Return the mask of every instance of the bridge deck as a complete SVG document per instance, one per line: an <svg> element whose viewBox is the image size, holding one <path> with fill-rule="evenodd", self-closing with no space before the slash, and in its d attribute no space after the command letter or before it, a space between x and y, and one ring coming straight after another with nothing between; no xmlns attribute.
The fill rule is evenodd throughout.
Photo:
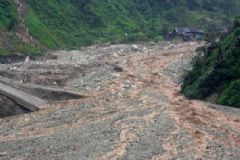
<svg viewBox="0 0 240 160"><path fill-rule="evenodd" d="M42 108L46 103L47 105L46 101L42 100L37 97L30 95L17 89L6 85L2 83L0 83L0 94L1 94L13 100L18 104L32 111L36 111L42 109Z"/></svg>

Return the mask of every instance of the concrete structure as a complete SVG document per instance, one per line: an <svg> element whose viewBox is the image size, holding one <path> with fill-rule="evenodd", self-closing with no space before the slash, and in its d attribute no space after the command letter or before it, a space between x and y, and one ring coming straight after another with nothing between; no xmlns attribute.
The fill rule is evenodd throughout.
<svg viewBox="0 0 240 160"><path fill-rule="evenodd" d="M13 100L18 104L31 111L36 111L42 109L47 103L47 102L34 96L28 94L12 87L6 85L2 83L0 83L0 94L9 98Z"/></svg>

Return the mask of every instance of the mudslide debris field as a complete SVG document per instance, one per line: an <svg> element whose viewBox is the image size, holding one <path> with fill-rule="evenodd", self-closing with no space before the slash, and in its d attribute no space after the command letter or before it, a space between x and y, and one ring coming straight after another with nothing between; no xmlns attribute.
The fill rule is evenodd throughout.
<svg viewBox="0 0 240 160"><path fill-rule="evenodd" d="M11 159L40 159L44 160L63 159L67 160L110 159L137 160L156 159L181 159L198 160L203 159L207 160L212 159L217 160L222 159L233 160L240 159L240 111L236 109L217 107L201 101L189 100L179 93L181 78L185 71L190 69L191 60L195 53L196 48L203 44L196 42L190 42L175 44L164 42L160 44L151 43L103 45L90 46L78 51L57 51L51 54L58 58L41 61L33 61L26 63L5 64L0 66L0 76L28 85L39 85L59 88L85 96L81 99L63 100L55 101L44 109L39 111L0 119L0 159L6 160Z"/></svg>

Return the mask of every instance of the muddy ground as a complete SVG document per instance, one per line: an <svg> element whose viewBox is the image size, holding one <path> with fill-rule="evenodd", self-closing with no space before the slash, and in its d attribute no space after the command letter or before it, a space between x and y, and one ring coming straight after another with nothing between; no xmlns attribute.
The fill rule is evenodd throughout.
<svg viewBox="0 0 240 160"><path fill-rule="evenodd" d="M67 100L50 104L46 109L33 113L0 119L0 159L40 159L44 160L63 159L69 160L102 159L144 160L149 159L186 159L193 160L208 159L220 160L218 159L235 160L240 159L240 111L232 108L213 105L204 102L187 99L179 93L182 73L190 69L191 58L195 55L195 49L203 44L196 42L191 42L176 44L172 44L166 41L159 44L150 43L142 44L132 44L102 45L86 47L79 51L58 51L51 54L58 57L54 60L38 61L0 66L0 75L25 84L34 84L61 88L79 93L86 97L78 100Z"/></svg>

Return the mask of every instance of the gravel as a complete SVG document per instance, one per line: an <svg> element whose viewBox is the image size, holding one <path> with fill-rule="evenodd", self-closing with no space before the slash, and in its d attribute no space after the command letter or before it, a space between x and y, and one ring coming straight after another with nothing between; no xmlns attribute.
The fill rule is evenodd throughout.
<svg viewBox="0 0 240 160"><path fill-rule="evenodd" d="M214 119L209 118L208 125L201 123L189 123L189 118L184 121L180 121L185 114L178 114L180 118L174 117L178 110L184 113L190 103L182 103L177 101L178 95L172 99L168 98L172 90L166 90L174 88L167 84L158 72L163 73L178 83L184 71L189 69L193 53L182 56L177 54L179 49L183 55L190 51L188 46L193 47L195 43L172 44L168 42L160 44L120 44L112 45L108 44L86 47L79 51L59 51L51 53L59 59L42 62L31 62L35 65L24 67L19 72L18 67L23 64L0 65L0 73L15 78L11 73L32 74L37 78L24 83L42 83L46 81L39 81L40 75L44 75L50 79L48 85L52 85L56 79L55 75L61 75L62 79L60 87L87 95L84 99L73 101L65 101L39 112L0 119L0 159L6 160L11 159L33 159L46 160L61 159L65 160L112 159L140 160L151 159L171 159L186 160L199 159L199 152L202 156L201 159L240 159L240 153L239 145L229 146L218 141L227 137L227 133L232 133L236 135L240 135L239 131L232 126L232 118L240 118L238 113L227 112L224 116L228 116L229 124L219 126L224 129L215 134L214 129ZM192 133L196 128L207 135L205 139L201 139L201 145L198 144L199 140ZM223 114L225 110L214 110ZM204 109L206 114L212 110ZM202 145L206 145L207 149L202 149ZM167 67L159 67L158 62L162 65ZM42 68L39 72L36 66ZM239 137L232 137L237 141ZM211 142L207 137L212 137ZM153 59L147 59L150 55ZM182 104L176 107L177 103ZM186 129L186 125L191 126Z"/></svg>

